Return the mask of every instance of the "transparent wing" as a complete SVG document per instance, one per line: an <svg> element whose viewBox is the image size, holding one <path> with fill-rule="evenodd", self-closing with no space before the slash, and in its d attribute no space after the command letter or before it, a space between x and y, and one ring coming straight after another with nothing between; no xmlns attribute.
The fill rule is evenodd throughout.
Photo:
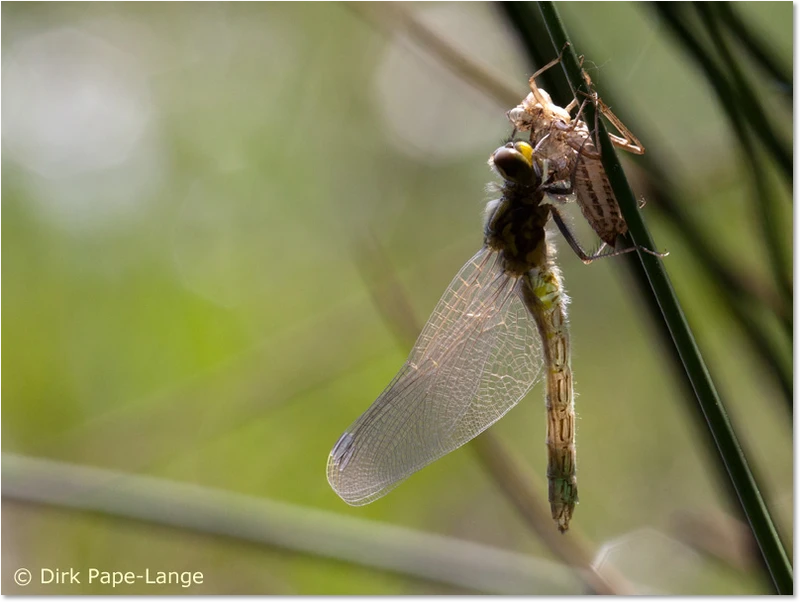
<svg viewBox="0 0 800 602"><path fill-rule="evenodd" d="M475 437L498 420L522 398L538 380L543 362L538 330L521 299L518 280L502 272L497 253L484 248L462 268L437 305L404 366L376 401L341 437L330 454L327 469L329 483L342 499L351 505L363 505L383 496L408 476Z"/></svg>

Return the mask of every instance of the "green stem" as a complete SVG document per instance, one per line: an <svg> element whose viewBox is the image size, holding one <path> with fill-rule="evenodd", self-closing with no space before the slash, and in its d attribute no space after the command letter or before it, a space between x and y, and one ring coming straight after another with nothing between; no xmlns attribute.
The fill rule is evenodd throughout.
<svg viewBox="0 0 800 602"><path fill-rule="evenodd" d="M651 149L645 156L636 158L636 163L643 168L646 176L643 186L652 202L649 207L661 214L681 237L700 267L705 271L705 277L720 290L720 297L739 325L765 369L774 376L787 402L784 407L793 410L793 385L791 367L784 361L778 346L767 334L767 329L753 319L760 307L776 315L790 342L792 335L791 299L760 282L754 274L742 272L741 267L734 269L725 264L703 235L702 231L689 217L677 202L679 198L691 205L688 191L676 189L666 175L669 171L662 167L667 162ZM533 65L543 65L552 58L553 48L546 36L541 35L544 25L539 12L528 9L526 3L502 2L502 11L519 34ZM573 99L574 93L567 82L555 68L542 73L541 81L558 105L564 106ZM631 257L628 262L634 282L649 291L649 284L637 260ZM662 325L661 337L671 340L671 336L663 325L659 308L647 305L656 326ZM630 116L626 116L626 122L643 140L647 138L644 128L631 123ZM604 91L604 99L608 105L619 108L623 104L617 99L609 98L608 91ZM682 373L682 364L678 363L677 368Z"/></svg>
<svg viewBox="0 0 800 602"><path fill-rule="evenodd" d="M776 587L780 594L793 593L792 569L767 509L712 381L665 270L660 259L639 251L639 259L649 281L653 297L660 307L663 318L671 334L676 352L679 356L715 443ZM603 125L599 122L599 133L603 164L628 225L632 241L639 246L652 249L656 248L638 210L638 206ZM552 2L538 2L555 49L562 49L569 41L555 7ZM564 67L574 89L589 94L582 76L582 71L573 47L569 46L564 55ZM586 123L595 123L595 112L591 102L586 104Z"/></svg>
<svg viewBox="0 0 800 602"><path fill-rule="evenodd" d="M31 511L29 504L41 504L61 510L68 509L178 529L201 535L224 537L240 544L247 542L276 549L360 566L490 594L527 595L541 593L578 596L586 591L584 583L575 576L574 568L551 561L452 538L330 512L183 482L30 457L2 452L3 502L23 503L26 514ZM98 593L93 591L70 590L71 593ZM642 586L634 586L634 591L643 591Z"/></svg>
<svg viewBox="0 0 800 602"><path fill-rule="evenodd" d="M753 180L754 190L753 203L757 213L762 232L762 239L766 245L774 280L788 301L792 298L791 268L788 264L787 256L780 244L781 237L778 228L779 219L774 208L774 196L767 180L768 174L761 161L750 133L744 125L747 120L743 118L754 110L763 112L760 106L752 107L731 102L732 108L740 117L732 121L745 159L749 165L749 171ZM714 45L727 67L737 89L746 91L750 88L718 28L716 20L709 8L701 4L696 4L697 9Z"/></svg>
<svg viewBox="0 0 800 602"><path fill-rule="evenodd" d="M792 150L780 139L749 86L741 87L730 85L727 79L711 58L710 54L689 30L682 14L686 7L681 3L674 7L672 3L656 2L653 4L665 23L701 68L718 99L720 105L735 131L743 127L744 122L750 124L756 137L760 139L779 167L787 183L793 182ZM737 110L740 106L744 108L743 112Z"/></svg>
<svg viewBox="0 0 800 602"><path fill-rule="evenodd" d="M761 66L773 79L782 97L791 103L793 96L792 75L790 69L786 69L785 65L772 53L770 49L757 34L752 31L729 2L719 2L713 7L717 12L723 24L735 35L757 64Z"/></svg>

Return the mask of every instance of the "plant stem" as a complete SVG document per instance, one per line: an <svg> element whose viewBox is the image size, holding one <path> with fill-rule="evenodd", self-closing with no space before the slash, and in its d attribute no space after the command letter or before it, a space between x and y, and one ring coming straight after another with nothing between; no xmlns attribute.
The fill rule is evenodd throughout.
<svg viewBox="0 0 800 602"><path fill-rule="evenodd" d="M790 344L792 335L792 301L753 273L742 270L741 266L729 266L705 237L703 229L691 219L677 199L682 200L686 206L692 206L691 192L677 187L670 181L668 163L658 149L649 149L646 155L633 159L643 169L641 186L652 201L650 209L658 212L680 237L697 263L704 271L704 277L718 288L721 298L766 370L774 376L787 402L784 406L792 413L793 407L792 367L781 357L779 346L767 334L768 330L754 319L760 308L772 313L779 321ZM543 65L552 58L553 50L550 40L541 34L544 26L539 12L528 9L525 3L503 2L500 7L517 32L533 65ZM574 93L565 79L554 68L540 75L541 82L558 105L564 106L573 99ZM638 286L650 289L637 258L630 256L623 260L630 269L633 282ZM660 336L672 339L665 328L658 308L645 304L654 319L655 326L662 324ZM646 128L631 122L631 116L626 114L625 123L643 139L647 139ZM608 90L604 90L603 96L606 103L619 109L624 102L609 96ZM678 363L677 368L682 373L682 364Z"/></svg>
<svg viewBox="0 0 800 602"><path fill-rule="evenodd" d="M772 53L770 49L757 34L752 31L741 17L728 2L716 3L714 7L722 21L727 27L739 40L752 57L773 79L783 97L791 103L793 96L791 69L786 69L784 64Z"/></svg>
<svg viewBox="0 0 800 602"><path fill-rule="evenodd" d="M4 453L2 457L3 500L38 504L89 512L215 536L220 536L372 568L486 593L517 594L543 593L576 595L585 591L585 586L572 568L547 560L453 538L271 500L170 480Z"/></svg>
<svg viewBox="0 0 800 602"><path fill-rule="evenodd" d="M670 3L656 2L653 4L665 23L702 70L718 99L719 103L735 132L742 128L744 123L749 123L752 127L754 135L761 140L767 150L773 157L775 164L779 168L787 183L791 184L793 177L792 153L784 141L780 140L776 131L749 87L739 87L730 84L728 80L712 59L710 54L701 44L697 36L690 31L683 15L684 5L674 6Z"/></svg>
<svg viewBox="0 0 800 602"><path fill-rule="evenodd" d="M660 259L638 251L639 259L649 281L653 297L660 307L663 318L672 336L673 342L706 420L706 424L713 438L778 592L782 594L793 593L792 569L767 509L695 341ZM656 248L643 221L635 199L602 122L598 122L602 161L624 216L628 223L631 238L636 245L652 249ZM569 41L553 2L539 2L539 7L555 48L561 50ZM570 46L564 54L564 68L574 89L589 95L574 48ZM595 110L591 103L586 103L586 123L595 123Z"/></svg>
<svg viewBox="0 0 800 602"><path fill-rule="evenodd" d="M740 118L733 121L744 158L748 163L755 190L753 201L762 231L762 239L766 247L775 282L789 302L792 297L792 284L789 275L792 271L787 259L787 254L780 244L781 237L778 231L779 218L774 207L774 195L767 179L768 174L762 163L751 135L744 125L747 121L746 117L754 111L764 113L760 106L732 103ZM749 85L739 69L727 44L718 28L714 14L705 6L698 4L697 9L713 43L730 73L736 88L740 90L749 90Z"/></svg>

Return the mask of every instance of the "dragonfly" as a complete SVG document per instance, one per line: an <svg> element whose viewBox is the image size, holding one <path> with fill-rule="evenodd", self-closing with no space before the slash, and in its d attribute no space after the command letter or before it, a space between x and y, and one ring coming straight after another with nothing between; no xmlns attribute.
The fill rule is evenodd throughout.
<svg viewBox="0 0 800 602"><path fill-rule="evenodd" d="M581 119L584 103L590 101L614 126L620 135L610 134L609 138L615 146L635 154L642 154L646 151L641 143L594 91L580 106L576 97L566 108L556 105L547 92L536 83L536 78L562 60L561 55L537 71L529 80L530 92L518 106L506 113L516 132L530 132L530 141L538 155L548 161L548 169L554 179L572 180L578 204L584 216L603 243L598 253L606 247L615 248L619 237L627 233L628 227L601 162L601 154L586 123ZM590 263L597 254L590 255L583 250L574 238L565 233L568 243L585 263ZM612 256L637 249L633 247L607 253L602 256ZM584 77L591 90L591 80L584 70ZM646 252L662 255L646 249L641 249ZM576 116L572 117L572 111L577 108ZM560 222L556 221L560 229L564 232Z"/></svg>
<svg viewBox="0 0 800 602"><path fill-rule="evenodd" d="M483 248L462 267L438 303L402 368L371 406L343 433L329 454L326 477L334 490L348 505L364 505L384 496L407 477L477 436L509 412L543 377L546 381L548 484L551 513L559 531L567 531L578 499L576 472L575 419L566 296L559 270L554 260L555 248L544 230L551 216L558 213L548 196L567 193L562 183L551 181L530 143L513 139L493 152L488 163L501 178L500 197L486 204Z"/></svg>

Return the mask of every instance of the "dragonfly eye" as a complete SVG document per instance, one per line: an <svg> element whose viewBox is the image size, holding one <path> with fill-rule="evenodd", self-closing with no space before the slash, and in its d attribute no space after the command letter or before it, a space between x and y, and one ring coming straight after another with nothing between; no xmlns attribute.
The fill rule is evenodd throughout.
<svg viewBox="0 0 800 602"><path fill-rule="evenodd" d="M533 149L528 143L520 141L510 142L504 146L499 148L493 153L491 162L501 177L510 181L522 184L526 184L531 183L534 178L535 172L533 162Z"/></svg>

